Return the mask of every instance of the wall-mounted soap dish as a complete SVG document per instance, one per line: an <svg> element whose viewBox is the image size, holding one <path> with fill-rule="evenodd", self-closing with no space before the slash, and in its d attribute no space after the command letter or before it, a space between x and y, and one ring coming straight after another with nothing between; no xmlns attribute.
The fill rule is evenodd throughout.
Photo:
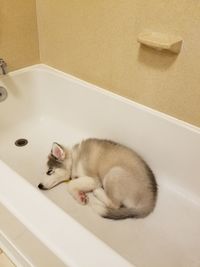
<svg viewBox="0 0 200 267"><path fill-rule="evenodd" d="M166 50L170 51L174 53L179 53L181 49L183 40L182 39L180 36L176 36L174 35L157 32L143 31L145 32L140 33L137 40L138 40L138 42L142 44L153 48L157 50Z"/></svg>

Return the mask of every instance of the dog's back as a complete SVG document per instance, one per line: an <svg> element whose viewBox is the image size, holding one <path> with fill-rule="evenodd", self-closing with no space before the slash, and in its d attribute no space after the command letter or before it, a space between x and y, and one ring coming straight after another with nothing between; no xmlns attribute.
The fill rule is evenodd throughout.
<svg viewBox="0 0 200 267"><path fill-rule="evenodd" d="M77 166L81 165L85 175L92 177L95 179L99 179L106 194L111 201L118 208L107 207L103 215L102 216L115 219L118 219L130 217L143 217L149 214L153 209L155 205L157 193L157 185L153 173L146 163L132 150L122 145L109 140L91 139L83 140L79 145L74 146L73 150L76 155L76 162L73 163Z"/></svg>

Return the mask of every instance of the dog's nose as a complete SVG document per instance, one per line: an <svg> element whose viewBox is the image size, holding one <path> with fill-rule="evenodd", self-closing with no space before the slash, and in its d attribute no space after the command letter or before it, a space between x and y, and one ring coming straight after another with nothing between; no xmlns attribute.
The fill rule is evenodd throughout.
<svg viewBox="0 0 200 267"><path fill-rule="evenodd" d="M39 189L44 190L44 186L41 182L38 186Z"/></svg>

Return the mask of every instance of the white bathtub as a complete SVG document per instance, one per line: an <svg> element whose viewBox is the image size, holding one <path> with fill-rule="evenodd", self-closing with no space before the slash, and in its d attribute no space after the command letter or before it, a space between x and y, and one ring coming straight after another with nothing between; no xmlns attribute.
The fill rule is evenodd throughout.
<svg viewBox="0 0 200 267"><path fill-rule="evenodd" d="M44 65L37 65L10 73L0 79L0 86L6 87L8 92L8 98L0 104L0 202L8 210L51 251L67 266L86 267L119 267L133 266L142 267L200 267L200 180L200 129L150 109ZM41 192L36 188L46 170L46 158L53 141L70 146L86 137L108 138L132 147L148 162L156 175L159 186L159 192L157 204L153 213L144 219L115 221L100 218L87 206L79 206L67 192L67 184L62 184L48 192ZM18 147L14 145L15 140L22 137L28 139L29 143L23 147ZM1 237L6 235L1 228Z"/></svg>

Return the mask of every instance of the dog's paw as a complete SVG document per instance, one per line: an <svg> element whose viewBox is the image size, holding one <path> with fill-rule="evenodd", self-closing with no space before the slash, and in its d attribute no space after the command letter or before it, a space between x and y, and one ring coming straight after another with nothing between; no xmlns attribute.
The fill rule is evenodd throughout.
<svg viewBox="0 0 200 267"><path fill-rule="evenodd" d="M87 204L89 199L88 198L88 197L86 193L82 191L78 191L78 193L77 191L75 195L74 193L74 197L80 204L85 205Z"/></svg>

